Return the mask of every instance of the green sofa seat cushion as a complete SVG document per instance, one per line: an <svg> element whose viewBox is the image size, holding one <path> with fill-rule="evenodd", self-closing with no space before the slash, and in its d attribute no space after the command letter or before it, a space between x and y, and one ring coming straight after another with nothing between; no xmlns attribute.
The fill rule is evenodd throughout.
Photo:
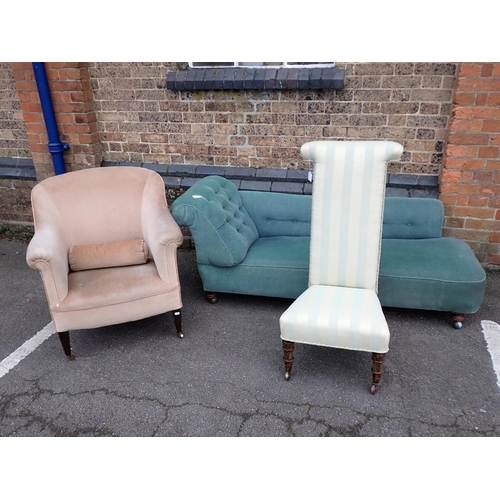
<svg viewBox="0 0 500 500"><path fill-rule="evenodd" d="M469 245L462 241L454 238L430 238L428 239L383 239L379 273L378 295L383 306L434 310L441 311L454 311L462 313L473 313L478 310L484 297L486 282L486 273L477 260Z"/></svg>
<svg viewBox="0 0 500 500"><path fill-rule="evenodd" d="M217 268L213 266L197 263L205 290L229 293L238 293L288 298L296 298L307 288L308 282L309 251L310 237L303 237L276 236L276 237L259 238L249 249L246 257L242 263L233 267Z"/></svg>

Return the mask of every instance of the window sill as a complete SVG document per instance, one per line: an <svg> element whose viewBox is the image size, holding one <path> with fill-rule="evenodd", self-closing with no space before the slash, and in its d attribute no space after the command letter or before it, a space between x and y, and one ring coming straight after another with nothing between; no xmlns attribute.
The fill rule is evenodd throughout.
<svg viewBox="0 0 500 500"><path fill-rule="evenodd" d="M167 75L167 89L180 91L199 90L308 90L312 89L323 90L329 89L340 90L344 88L345 70L332 68L281 68L277 69L261 68L247 68L213 69L194 68L189 70L175 71L169 71Z"/></svg>

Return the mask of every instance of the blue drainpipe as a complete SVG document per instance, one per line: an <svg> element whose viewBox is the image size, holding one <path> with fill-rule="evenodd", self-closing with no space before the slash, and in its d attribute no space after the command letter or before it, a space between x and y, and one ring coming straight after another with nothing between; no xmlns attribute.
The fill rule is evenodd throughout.
<svg viewBox="0 0 500 500"><path fill-rule="evenodd" d="M66 172L63 157L63 152L69 149L69 144L61 142L60 139L54 112L52 100L49 87L44 64L43 62L33 62L32 64L38 89L39 95L49 140L48 145L49 152L51 152L54 169L56 175L62 174Z"/></svg>

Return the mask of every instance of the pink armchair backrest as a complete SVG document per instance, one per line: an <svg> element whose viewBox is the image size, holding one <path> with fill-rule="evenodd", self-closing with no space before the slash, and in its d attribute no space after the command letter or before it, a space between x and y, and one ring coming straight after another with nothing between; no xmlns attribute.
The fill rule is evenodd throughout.
<svg viewBox="0 0 500 500"><path fill-rule="evenodd" d="M57 176L35 187L32 192L32 203L34 214L35 228L39 229L45 225L56 226L67 247L85 244L107 243L132 239L143 238L142 217L144 197L148 195L149 183L158 182L158 177L150 175L151 171L139 168L113 167L92 169L92 174L88 171L73 172L69 175ZM110 189L116 181L114 169L121 168L120 190Z"/></svg>

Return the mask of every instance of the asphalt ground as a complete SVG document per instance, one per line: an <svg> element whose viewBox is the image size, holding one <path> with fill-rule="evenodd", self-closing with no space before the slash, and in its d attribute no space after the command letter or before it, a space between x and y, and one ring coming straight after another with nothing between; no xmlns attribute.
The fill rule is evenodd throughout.
<svg viewBox="0 0 500 500"><path fill-rule="evenodd" d="M332 466L356 482L360 466L368 480L357 486L358 493L381 474L397 470L399 479L414 482L417 469L420 489L428 481L428 491L436 493L437 482L456 499L489 492L496 476L483 472L497 463L490 457L499 450L494 438L500 436L500 388L480 321L500 322L500 272L488 272L486 297L479 312L468 316L461 331L453 329L448 313L384 308L392 337L378 393L370 395L371 365L370 354L296 344L292 379L285 381L278 319L290 304L291 300L221 294L216 305L205 300L193 250L179 250L178 259L183 298L183 339L177 338L171 313L107 328L70 332L75 361L68 361L53 330L40 275L26 265L26 242L0 240L0 468L18 475L22 483L27 465L32 475L39 471L31 497L40 493L40 484L47 480L46 491L53 492L54 481L64 482L64 478L50 475L55 465L49 460L47 473L39 467L47 460L46 440L9 440L8 437L136 437L201 438L197 440L154 440L154 459L149 459L150 439L141 449L146 457L138 461L127 440L113 440L113 451L89 445L89 440L50 440L52 450L57 450L53 461L72 478L76 468L88 469L88 456L92 457L92 472L123 498L144 497L145 485L162 488L167 466L171 482L176 478L187 492L203 485L234 499L234 488L220 482L221 469L231 472L233 480L248 481L248 472L258 467L259 481L287 477L298 465L311 476L332 475ZM217 437L291 438L324 437L406 438L479 438L463 440L390 440L316 440L244 440L216 441L202 439ZM48 338L13 366L8 360L39 332L46 332ZM325 482L297 482L293 491L309 495ZM137 477L139 463L147 463L146 479L133 486L123 479ZM252 482L238 495L249 499L261 490ZM109 481L111 466L120 463L119 483ZM103 498L88 485L81 492ZM277 481L276 494L283 490L282 480ZM199 480L191 482L194 469ZM397 487L393 498L401 498ZM383 496L390 497L386 484ZM73 479L65 479L72 489Z"/></svg>
<svg viewBox="0 0 500 500"><path fill-rule="evenodd" d="M371 365L370 354L297 344L291 380L285 381L278 318L292 302L286 299L221 294L215 306L205 299L192 250L179 250L178 259L183 298L183 339L177 338L171 313L131 323L70 333L76 360L68 361L55 333L3 375L0 370L0 437L421 437L461 437L492 438L500 436L500 389L481 326L482 319L500 323L500 273L488 272L486 298L479 312L468 316L461 331L452 327L448 313L385 308L385 313L391 333L390 348L377 394L370 395ZM52 326L39 273L26 266L26 243L0 239L0 364L37 333ZM281 445L281 451L271 457L278 468L301 457L289 446ZM378 445L364 452L363 463L377 471L384 446ZM427 465L438 458L424 445ZM463 444L455 457L470 468L470 457L462 460ZM335 450L344 450L346 440L336 441ZM350 439L348 449L358 449ZM259 461L271 458L263 454Z"/></svg>
<svg viewBox="0 0 500 500"><path fill-rule="evenodd" d="M291 380L285 382L278 318L292 302L286 299L221 294L215 306L205 299L192 250L180 250L178 255L183 301L183 339L177 338L171 313L139 321L93 330L70 332L75 361L66 360L57 335L53 335L0 379L0 436L500 436L500 391L481 327L481 320L500 322L500 273L488 273L487 296L479 312L468 316L461 331L452 328L448 313L384 308L391 334L390 348L377 395L369 394L371 362L369 354L297 344ZM25 263L26 244L2 239L0 243L1 308L0 362L51 322L40 276Z"/></svg>

